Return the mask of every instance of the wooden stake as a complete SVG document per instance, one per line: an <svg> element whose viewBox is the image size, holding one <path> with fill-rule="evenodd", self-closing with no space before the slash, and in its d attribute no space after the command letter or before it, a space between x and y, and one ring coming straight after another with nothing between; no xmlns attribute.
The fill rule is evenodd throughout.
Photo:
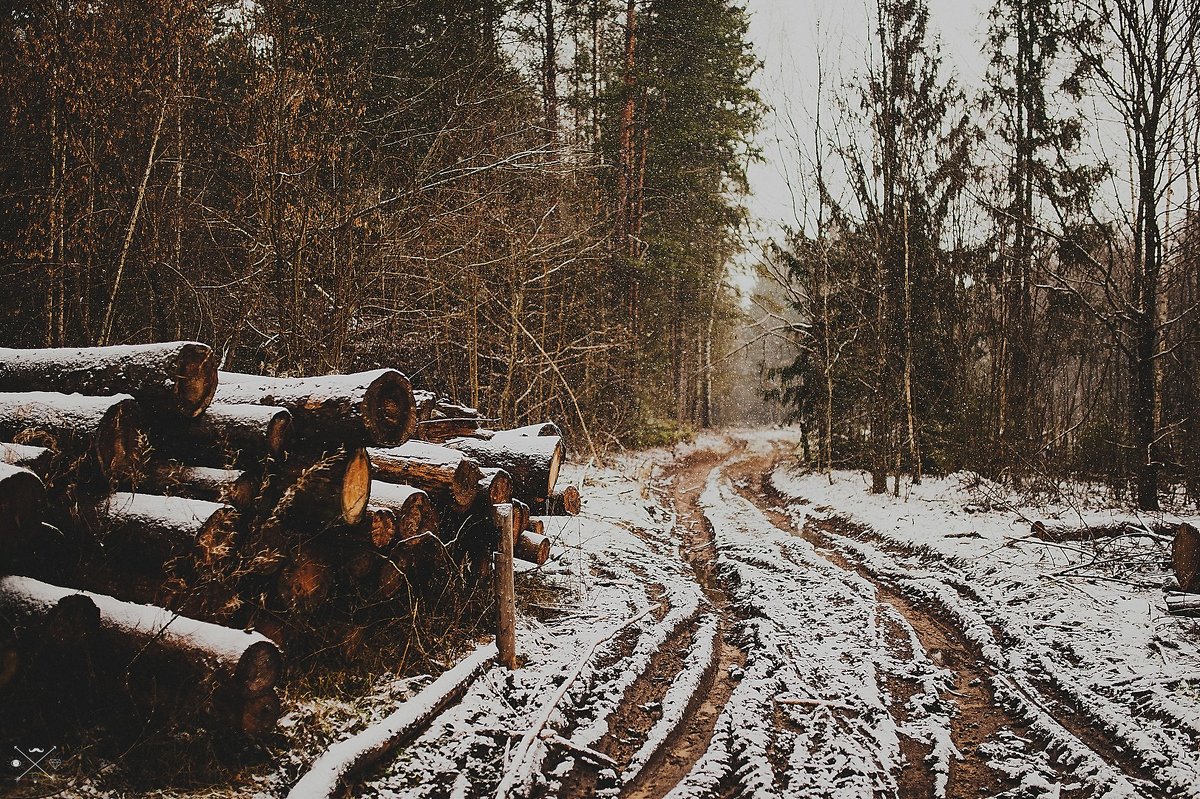
<svg viewBox="0 0 1200 799"><path fill-rule="evenodd" d="M498 546L496 554L495 575L498 609L498 620L496 644L498 652L498 661L510 670L517 669L515 630L516 613L515 608L515 592L513 558L514 537L513 533L514 511L512 504L495 505L495 516L499 523Z"/></svg>

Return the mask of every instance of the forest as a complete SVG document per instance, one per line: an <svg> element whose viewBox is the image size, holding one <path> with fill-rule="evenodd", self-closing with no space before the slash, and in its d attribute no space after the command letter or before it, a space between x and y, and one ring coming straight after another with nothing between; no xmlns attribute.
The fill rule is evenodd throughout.
<svg viewBox="0 0 1200 799"><path fill-rule="evenodd" d="M757 65L746 37L746 10L728 0L383 0L344 3L225 0L74 2L16 1L0 15L0 198L0 272L5 282L0 338L10 346L84 346L190 339L214 343L224 368L273 375L324 374L399 365L419 388L434 387L507 422L560 418L594 449L677 433L709 422L713 349L734 318L722 283L743 214L738 199L761 105L748 82Z"/></svg>
<svg viewBox="0 0 1200 799"><path fill-rule="evenodd" d="M792 143L805 153L807 199L797 224L763 257L793 312L789 319L772 310L759 321L766 334L789 336L797 353L780 373L785 398L806 431L804 458L821 468L869 468L873 492L901 491L901 480L968 469L1036 490L1052 490L1068 477L1100 482L1145 510L1157 509L1162 495L1194 499L1200 487L1198 398L1200 390L1200 266L1196 246L1200 184L1200 65L1197 61L1200 7L1190 0L999 0L990 6L982 48L988 61L982 92L969 92L947 65L926 2L882 0L873 6L867 61L843 84L819 74L819 107L810 111L811 131Z"/></svg>

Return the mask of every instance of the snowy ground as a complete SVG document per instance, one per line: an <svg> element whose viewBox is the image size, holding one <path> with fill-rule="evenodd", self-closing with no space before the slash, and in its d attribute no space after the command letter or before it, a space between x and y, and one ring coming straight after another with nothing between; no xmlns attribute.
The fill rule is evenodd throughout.
<svg viewBox="0 0 1200 799"><path fill-rule="evenodd" d="M1116 512L1074 500L1070 508L1029 508L977 478L930 480L898 497L868 495L862 475L840 472L829 478L793 471L793 431L742 431L707 436L675 449L632 455L607 468L573 469L562 476L583 488L584 513L547 526L556 543L550 565L518 574L520 670L489 669L450 709L352 792L362 797L623 797L627 799L746 797L1200 797L1200 625L1165 613L1161 589L1169 582L1163 540L1153 535L1052 543L1030 536L1032 519L1096 523ZM381 676L376 691L350 702L295 706L284 720L295 754L240 795L280 797L332 739L361 731L433 680ZM525 749L521 739L541 718L547 722Z"/></svg>

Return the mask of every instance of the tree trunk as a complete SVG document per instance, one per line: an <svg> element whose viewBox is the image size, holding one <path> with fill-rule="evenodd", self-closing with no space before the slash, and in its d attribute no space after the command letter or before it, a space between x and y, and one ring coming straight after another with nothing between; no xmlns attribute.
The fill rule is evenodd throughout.
<svg viewBox="0 0 1200 799"><path fill-rule="evenodd" d="M56 452L48 448L36 446L6 443L0 442L0 464L6 464L26 469L35 473L44 481L49 479L52 472Z"/></svg>
<svg viewBox="0 0 1200 799"><path fill-rule="evenodd" d="M359 448L324 456L316 460L292 460L282 469L280 478L284 491L272 515L278 519L284 519L308 529L331 524L357 525L361 522L370 498L373 468L367 450Z"/></svg>
<svg viewBox="0 0 1200 799"><path fill-rule="evenodd" d="M44 483L33 471L0 462L0 548L0 553L5 555L13 540L38 527L45 517L46 509L46 493ZM4 564L0 562L0 570Z"/></svg>
<svg viewBox="0 0 1200 799"><path fill-rule="evenodd" d="M522 560L534 563L540 566L545 564L549 558L551 550L550 541L545 535L527 531L519 534L517 539L514 553L516 557Z"/></svg>
<svg viewBox="0 0 1200 799"><path fill-rule="evenodd" d="M536 515L547 516L577 515L581 512L582 506L581 493L576 486L570 484L552 490L545 500L533 506Z"/></svg>
<svg viewBox="0 0 1200 799"><path fill-rule="evenodd" d="M210 405L217 387L217 364L210 347L193 341L159 344L73 349L36 349L28 350L0 348L0 391L38 391L100 395L130 394L150 412L174 414L189 418L200 415Z"/></svg>
<svg viewBox="0 0 1200 799"><path fill-rule="evenodd" d="M414 486L398 484L377 480L372 482L371 497L373 503L391 510L395 515L397 523L397 531L399 539L407 539L431 529L428 524L434 513L428 493Z"/></svg>

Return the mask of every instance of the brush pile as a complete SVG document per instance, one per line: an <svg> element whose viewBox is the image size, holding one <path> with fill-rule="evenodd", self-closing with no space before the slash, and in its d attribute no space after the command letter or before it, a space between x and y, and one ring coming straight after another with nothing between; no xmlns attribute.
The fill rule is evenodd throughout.
<svg viewBox="0 0 1200 799"><path fill-rule="evenodd" d="M272 730L281 712L277 688L285 672L285 653L363 646L363 626L388 614L390 603L413 598L451 568L486 577L497 542L497 505L513 505L516 557L542 564L551 551L538 516L579 513L579 491L556 483L565 450L559 429L552 423L499 431L488 429L477 411L430 392L414 392L406 375L391 368L346 375L282 378L220 372L210 347L192 341L82 349L0 350L0 664L0 702L48 680L78 698L116 695L139 713L193 716L209 725L253 736Z"/></svg>

